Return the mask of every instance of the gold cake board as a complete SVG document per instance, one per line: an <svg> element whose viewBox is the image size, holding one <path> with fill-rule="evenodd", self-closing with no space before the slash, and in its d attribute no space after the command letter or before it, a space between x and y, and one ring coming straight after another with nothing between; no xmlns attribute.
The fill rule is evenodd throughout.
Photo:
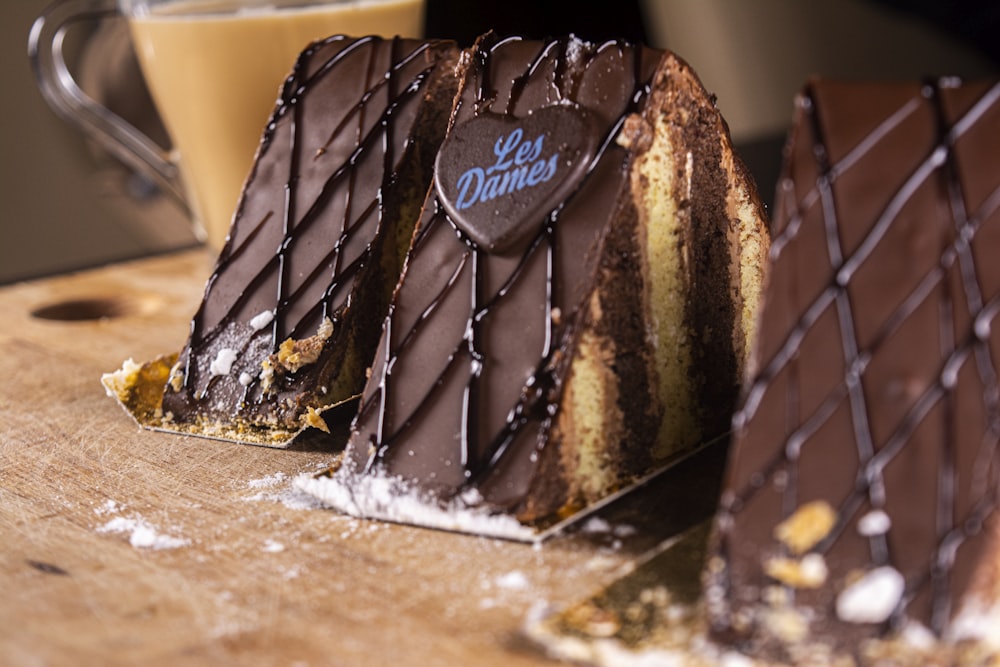
<svg viewBox="0 0 1000 667"><path fill-rule="evenodd" d="M700 578L712 521L704 520L679 535L667 539L637 561L633 569L598 593L561 610L538 613L526 621L525 634L552 658L602 667L619 667L657 665L706 667L721 664L746 665L735 653L720 650L706 642L706 621L699 605L701 596Z"/></svg>

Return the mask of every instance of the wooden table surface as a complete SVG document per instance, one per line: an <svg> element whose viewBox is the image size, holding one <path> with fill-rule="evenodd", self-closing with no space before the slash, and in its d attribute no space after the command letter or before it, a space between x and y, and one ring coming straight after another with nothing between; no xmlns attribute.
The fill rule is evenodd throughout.
<svg viewBox="0 0 1000 667"><path fill-rule="evenodd" d="M612 582L662 538L710 512L674 489L634 495L603 513L612 531L574 530L536 546L353 519L319 508L291 488L290 478L328 464L332 452L319 450L282 451L139 430L100 386L100 374L117 369L127 356L140 362L181 348L212 260L200 250L2 288L0 299L0 665L500 665L509 666L554 664L520 632L532 611L562 608Z"/></svg>

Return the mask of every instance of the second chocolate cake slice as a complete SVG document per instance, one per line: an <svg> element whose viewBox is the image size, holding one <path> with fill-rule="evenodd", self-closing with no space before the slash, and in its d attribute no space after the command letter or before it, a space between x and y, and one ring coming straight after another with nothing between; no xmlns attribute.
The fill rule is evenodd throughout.
<svg viewBox="0 0 1000 667"><path fill-rule="evenodd" d="M302 53L283 88L235 214L230 233L191 325L189 340L166 378L162 360L107 376L105 382L140 422L153 427L258 444L285 445L306 426L326 427L320 412L359 393L431 178L434 159L445 129L456 86L457 47L449 42L335 36L312 45Z"/></svg>
<svg viewBox="0 0 1000 667"><path fill-rule="evenodd" d="M369 480L384 479L450 508L473 506L535 522L565 516L617 490L676 455L727 430L756 306L767 242L763 215L753 187L732 152L723 121L693 72L674 55L618 41L594 45L571 37L544 42L487 35L464 57L461 86L446 139L437 158L434 193L427 202L391 308L342 468L331 480L314 480L303 487L348 511L378 516L394 501L379 494ZM421 523L425 519L397 515L390 518Z"/></svg>
<svg viewBox="0 0 1000 667"><path fill-rule="evenodd" d="M1000 83L946 80L885 84L814 81L801 93L778 193L773 254L758 346L759 367L735 420L735 443L717 521L714 551L707 568L707 601L717 635L752 654L796 662L841 652L830 664L996 664L981 650L1000 647L1000 380L1000 269L993 253L1000 245ZM953 641L948 658L933 657L935 638Z"/></svg>

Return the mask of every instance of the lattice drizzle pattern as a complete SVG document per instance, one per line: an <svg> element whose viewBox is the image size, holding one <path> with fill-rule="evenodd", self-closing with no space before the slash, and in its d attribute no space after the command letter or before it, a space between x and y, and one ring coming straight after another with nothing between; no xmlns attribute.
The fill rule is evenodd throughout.
<svg viewBox="0 0 1000 667"><path fill-rule="evenodd" d="M890 622L898 623L906 616L909 604L930 586L930 615L920 619L939 633L946 627L958 592L951 589L961 545L982 534L984 525L997 509L1000 429L1000 388L997 376L998 331L992 324L1000 308L1000 292L983 293L981 273L986 252L978 241L985 226L1000 227L1000 178L993 179L993 190L970 211L961 176L962 164L956 146L987 120L1000 133L1000 84L992 86L951 123L944 99L954 82L930 82L834 161L824 132L841 119L827 117L812 88L800 100L800 117L813 137L816 180L804 193L788 177L779 188L780 207L789 213L772 244L772 266L797 261L790 257L809 225L821 225L832 279L800 313L793 313L775 351L763 364L734 421L737 434L735 468L720 510L720 554L728 564L723 579L733 576L737 547L734 534L741 522L753 521L747 510L768 488L777 491L780 516L766 516L773 526L801 505L820 481L799 473L802 456L820 456L835 468L851 444L831 441L825 430L846 408L858 466L852 487L831 501L839 512L835 528L813 549L831 562L830 583L840 585L849 567L866 569L891 564L906 576L905 592ZM918 556L919 568L885 532L867 536L867 562L858 562L857 554L837 555L837 549L864 510L886 510L896 526L907 499L891 498L885 479L887 466L911 465L903 459L918 457L914 436L941 410L934 516L924 516L927 531L933 531L933 553ZM937 262L873 328L873 334L860 339L858 309L868 297L856 287L858 273L904 249L887 247L889 233L922 188L935 187L946 194L945 217L933 209L920 213L940 249ZM905 178L852 249L845 242L845 225L854 224L840 183L855 169L871 167L865 161L921 113L933 118L936 141ZM892 378L876 377L873 365L904 330L910 336L919 312L937 303L937 331L926 332L941 342L935 377L923 384L886 438L876 438L873 421L881 407L875 398ZM803 342L833 310L841 349L828 351L843 356L843 375L823 398L805 407L799 393L812 380L801 371ZM751 458L739 449L767 415L762 408L782 376L784 393L770 399L783 402L788 421L784 438L756 470L741 470L742 459ZM978 401L982 424L964 424L962 401ZM771 285L767 301L797 293L798 285ZM963 551L962 558L975 560L981 548ZM732 599L741 581L726 581ZM781 327L764 322L763 332ZM819 455L809 448L830 447ZM972 372L976 382L963 381ZM912 381L902 389L913 391Z"/></svg>

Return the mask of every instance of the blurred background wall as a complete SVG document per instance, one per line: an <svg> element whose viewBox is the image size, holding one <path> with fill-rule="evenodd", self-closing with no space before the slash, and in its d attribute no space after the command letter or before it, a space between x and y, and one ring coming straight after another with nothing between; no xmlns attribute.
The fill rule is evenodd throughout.
<svg viewBox="0 0 1000 667"><path fill-rule="evenodd" d="M936 25L916 11L901 11L881 2L852 0L817 1L775 0L700 0L696 2L648 0L651 41L673 49L694 65L707 88L717 93L719 105L736 140L751 140L784 131L792 111L792 96L812 74L842 78L905 78L958 74L971 77L988 75L993 66L977 45L948 30L942 22ZM963 2L937 2L961 8ZM1000 35L992 39L1000 47ZM909 3L916 9L920 0Z"/></svg>
<svg viewBox="0 0 1000 667"><path fill-rule="evenodd" d="M479 33L492 27L501 33L524 33L537 37L571 31L591 40L620 35L673 49L693 65L710 91L714 92L739 148L756 176L764 200L771 200L785 129L791 117L792 99L807 77L814 74L847 78L907 78L943 74L977 77L996 73L1000 3L980 1L772 0L511 0L428 0L427 35L454 38L468 44ZM30 25L50 0L17 0L0 4L0 233L0 284L188 246L195 241L180 211L144 180L88 146L79 134L48 110L36 88L25 52ZM114 96L114 90L103 88L100 75L135 67L127 50L111 49L115 63L93 65L93 94ZM81 53L108 30L88 29L75 36ZM117 100L130 113L136 105L133 99Z"/></svg>
<svg viewBox="0 0 1000 667"><path fill-rule="evenodd" d="M28 33L35 18L51 0L16 0L0 3L0 103L0 283L74 269L189 245L195 241L179 209L109 158L91 149L76 130L59 119L46 105L36 87L27 56ZM68 44L70 51L81 52L84 33Z"/></svg>

